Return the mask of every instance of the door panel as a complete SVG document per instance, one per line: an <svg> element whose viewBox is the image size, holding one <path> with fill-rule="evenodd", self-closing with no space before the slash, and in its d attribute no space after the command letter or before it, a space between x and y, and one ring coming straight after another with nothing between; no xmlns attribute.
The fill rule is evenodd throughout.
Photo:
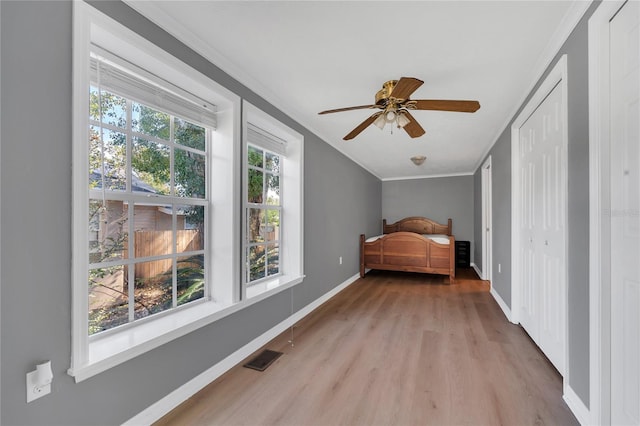
<svg viewBox="0 0 640 426"><path fill-rule="evenodd" d="M540 346L559 371L563 373L564 363L564 312L566 308L565 293L566 280L565 265L566 249L564 227L564 210L565 188L563 178L566 162L563 145L563 126L561 114L562 93L560 85L557 85L543 103L544 108L543 113L544 137L539 148L542 163L541 184L542 201L540 206L542 217L537 228L538 244L536 248L541 257L541 265L545 273L542 281L541 312Z"/></svg>
<svg viewBox="0 0 640 426"><path fill-rule="evenodd" d="M492 236L492 175L491 156L483 165L481 171L482 199L482 227L483 231L482 240L482 269L483 279L492 281L493 277Z"/></svg>
<svg viewBox="0 0 640 426"><path fill-rule="evenodd" d="M638 306L640 306L639 281L624 280L622 292L624 296L622 314L624 321L622 328L621 354L622 360L621 366L623 376L621 382L622 387L621 392L621 399L622 405L620 408L622 412L618 416L620 424L638 424L638 419L640 419L640 387L639 378L640 352L638 334L638 325L640 322L640 317L638 314Z"/></svg>
<svg viewBox="0 0 640 426"><path fill-rule="evenodd" d="M520 128L520 182L521 206L519 219L521 240L519 251L520 255L520 280L522 288L520 302L520 322L527 331L534 341L538 342L538 322L536 313L538 309L538 300L536 291L537 273L535 266L534 235L535 216L534 211L535 201L534 197L535 191L536 166L533 151L535 140L535 121L531 118Z"/></svg>
<svg viewBox="0 0 640 426"><path fill-rule="evenodd" d="M520 183L521 187L520 248L522 292L520 318L521 324L560 372L564 371L565 338L566 280L565 202L566 152L564 145L564 125L562 114L562 86L557 84L520 129Z"/></svg>
<svg viewBox="0 0 640 426"><path fill-rule="evenodd" d="M611 424L640 425L640 315L640 186L640 116L639 103L640 93L639 38L640 4L634 1L626 3L611 21L610 32L611 142L611 215L611 327Z"/></svg>

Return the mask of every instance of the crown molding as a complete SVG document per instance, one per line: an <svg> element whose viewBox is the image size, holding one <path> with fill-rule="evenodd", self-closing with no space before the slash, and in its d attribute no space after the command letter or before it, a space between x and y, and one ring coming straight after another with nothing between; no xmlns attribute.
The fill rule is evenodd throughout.
<svg viewBox="0 0 640 426"><path fill-rule="evenodd" d="M274 92L235 64L207 42L190 30L182 23L159 7L156 2L141 0L121 0L127 5L155 24L213 64L234 79L275 107L322 140L363 169L382 181L382 179L376 172L340 149L339 145L340 141L336 142L330 137L317 130L287 102L282 99Z"/></svg>
<svg viewBox="0 0 640 426"><path fill-rule="evenodd" d="M429 175L406 178L400 177L383 178L369 167L341 150L339 142L316 129L288 103L281 99L278 95L238 66L180 22L160 8L156 2L140 0L121 0L126 4L189 47L226 73L288 116L369 173L382 181L465 175L465 173L448 175ZM499 138L509 125L559 51L590 6L594 0L573 0L563 19L539 58L532 74L532 81L523 93L515 107L507 117L499 132L495 135L492 142L478 159L471 174L474 174L481 165Z"/></svg>
<svg viewBox="0 0 640 426"><path fill-rule="evenodd" d="M498 128L500 129L494 137L492 142L478 160L474 168L474 174L483 163L489 153L500 137L508 128L518 112L523 106L544 74L551 65L553 60L560 52L560 50L593 2L593 0L573 0L571 4L549 42L533 68L531 84L529 84L512 111L507 117L503 125Z"/></svg>

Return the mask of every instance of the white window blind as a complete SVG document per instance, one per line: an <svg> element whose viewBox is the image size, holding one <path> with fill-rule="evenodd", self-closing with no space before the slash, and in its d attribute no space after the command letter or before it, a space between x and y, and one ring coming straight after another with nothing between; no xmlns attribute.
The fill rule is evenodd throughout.
<svg viewBox="0 0 640 426"><path fill-rule="evenodd" d="M97 46L93 45L90 61L90 77L92 83L101 88L136 101L148 106L210 128L216 128L216 109L215 105L160 78Z"/></svg>
<svg viewBox="0 0 640 426"><path fill-rule="evenodd" d="M247 140L249 144L256 145L274 153L284 156L286 155L287 142L249 123L247 124Z"/></svg>

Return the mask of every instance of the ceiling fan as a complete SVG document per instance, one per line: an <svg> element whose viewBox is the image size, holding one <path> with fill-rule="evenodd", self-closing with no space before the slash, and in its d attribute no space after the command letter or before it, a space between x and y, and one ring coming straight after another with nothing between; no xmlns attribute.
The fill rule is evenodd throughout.
<svg viewBox="0 0 640 426"><path fill-rule="evenodd" d="M461 112L476 112L480 107L479 101L459 100L413 100L408 97L425 82L418 79L409 77L401 77L401 80L391 80L384 83L381 90L375 94L375 104L349 107L323 111L318 114L324 114L362 109L379 109L379 111L370 116L342 139L347 140L353 139L372 123L381 129L387 124L396 124L398 128L403 128L411 138L415 138L424 135L425 131L410 113L409 110L431 110Z"/></svg>

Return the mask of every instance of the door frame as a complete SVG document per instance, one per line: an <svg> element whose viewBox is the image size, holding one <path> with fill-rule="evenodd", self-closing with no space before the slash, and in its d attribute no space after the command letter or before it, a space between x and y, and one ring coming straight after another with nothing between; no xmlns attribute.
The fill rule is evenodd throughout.
<svg viewBox="0 0 640 426"><path fill-rule="evenodd" d="M521 239L518 219L520 215L520 202L522 195L520 189L520 129L554 88L559 85L561 90L561 116L564 121L562 140L565 164L562 182L564 193L568 194L567 150L568 146L568 89L567 78L568 74L567 61L567 54L561 56L514 121L511 127L511 262L512 269L511 276L511 316L510 321L516 324L520 322L521 283L519 280L521 268L519 256L519 250ZM563 332L564 338L564 371L559 371L563 377L563 390L566 395L569 378L568 349L568 242L567 197L564 197L563 218L564 239L565 243L564 254L565 267L564 310Z"/></svg>
<svg viewBox="0 0 640 426"><path fill-rule="evenodd" d="M482 166L481 171L482 222L482 278L489 281L492 288L492 268L493 240L492 236L493 232L492 225L492 179L491 156L490 154Z"/></svg>
<svg viewBox="0 0 640 426"><path fill-rule="evenodd" d="M590 356L590 421L595 424L608 424L611 418L610 389L611 376L610 372L611 314L610 249L611 230L607 214L610 210L610 94L609 86L610 28L610 21L625 4L625 0L613 0L601 3L588 22L589 123L589 255L590 259L589 280L590 318L589 322Z"/></svg>

